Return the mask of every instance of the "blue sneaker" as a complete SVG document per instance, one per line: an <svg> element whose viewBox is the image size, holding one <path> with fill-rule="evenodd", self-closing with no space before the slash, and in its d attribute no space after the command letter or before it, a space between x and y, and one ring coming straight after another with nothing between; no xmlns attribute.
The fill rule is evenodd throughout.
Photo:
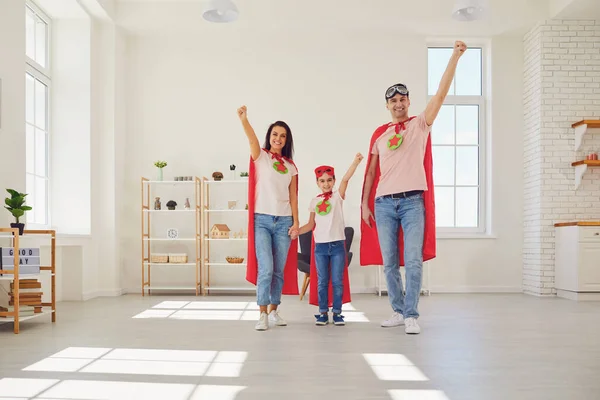
<svg viewBox="0 0 600 400"><path fill-rule="evenodd" d="M328 314L326 313L324 314L319 314L315 315L316 321L316 325L322 326L327 325L329 321Z"/></svg>
<svg viewBox="0 0 600 400"><path fill-rule="evenodd" d="M344 317L340 314L335 314L334 312L333 317L334 326L335 325L345 325Z"/></svg>

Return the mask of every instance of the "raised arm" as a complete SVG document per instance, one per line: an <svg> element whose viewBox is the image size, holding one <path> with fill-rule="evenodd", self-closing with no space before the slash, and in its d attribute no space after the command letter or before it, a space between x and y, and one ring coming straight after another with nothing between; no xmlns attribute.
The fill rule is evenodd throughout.
<svg viewBox="0 0 600 400"><path fill-rule="evenodd" d="M371 219L373 216L368 203L370 193L374 182L376 170L379 161L378 158L379 158L377 154L371 154L371 161L368 167L364 185L364 189L362 201L362 217L365 223L371 228Z"/></svg>
<svg viewBox="0 0 600 400"><path fill-rule="evenodd" d="M435 120L447 95L453 81L458 61L467 48L465 43L461 41L455 41L454 50L446 69L441 79L437 92L430 100L425 110L425 118L428 125L431 126Z"/></svg>
<svg viewBox="0 0 600 400"><path fill-rule="evenodd" d="M259 141L253 129L248 120L247 115L247 106L243 106L238 108L237 112L241 122L245 133L249 141L251 156L253 160L256 160L260 155L261 150L260 146Z"/></svg>
<svg viewBox="0 0 600 400"><path fill-rule="evenodd" d="M342 179L339 189L339 193L341 198L345 200L346 191L349 181L355 172L357 167L363 159L363 157L359 152L355 157L355 159Z"/></svg>

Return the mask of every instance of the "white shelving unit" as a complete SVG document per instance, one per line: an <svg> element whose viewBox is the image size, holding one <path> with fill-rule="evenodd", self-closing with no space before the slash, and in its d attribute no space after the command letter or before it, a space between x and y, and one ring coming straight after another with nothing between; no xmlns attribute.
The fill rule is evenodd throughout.
<svg viewBox="0 0 600 400"><path fill-rule="evenodd" d="M142 247L141 267L142 273L142 295L151 294L151 290L176 291L195 291L196 295L200 294L202 284L201 279L202 275L201 270L201 210L202 186L201 181L197 176L191 181L152 181L141 177L142 229L141 241ZM183 209L170 210L166 209L153 210L152 191L154 186L170 185L174 187L185 186L193 188L193 192L188 197L193 198L194 202L189 210ZM168 218L162 214L189 218L194 217L195 223L194 237L179 237L175 238L155 237L151 236L153 215L159 218ZM161 267L176 268L176 272L195 265L195 282L191 285L151 285L152 267ZM168 263L151 262L151 255L156 247L163 246L167 243L178 243L195 242L195 253L188 254L188 262L182 263ZM157 253L165 253L165 251L157 251ZM161 206L166 208L166 202ZM177 206L182 207L182 203ZM180 222L172 224L177 225ZM178 229L177 226L171 226Z"/></svg>
<svg viewBox="0 0 600 400"><path fill-rule="evenodd" d="M202 210L203 214L201 235L203 242L201 258L202 262L201 269L203 273L202 282L202 294L209 294L213 292L254 292L256 288L245 281L245 273L246 263L235 264L227 262L224 256L215 256L215 253L220 254L229 249L238 254L242 253L246 257L246 249L247 237L242 238L214 239L210 237L210 231L213 225L221 223L223 218L234 219L239 226L246 232L248 223L248 211L244 209L214 209L215 200L211 202L211 189L215 189L212 193L219 191L217 196L221 199L228 193L226 189L239 185L243 185L245 194L243 204L246 205L248 179L216 181L203 177L202 182ZM216 274L221 273L229 268L235 268L242 276L240 285L235 284L215 285L211 284L211 267L217 267ZM222 200L224 205L227 200Z"/></svg>

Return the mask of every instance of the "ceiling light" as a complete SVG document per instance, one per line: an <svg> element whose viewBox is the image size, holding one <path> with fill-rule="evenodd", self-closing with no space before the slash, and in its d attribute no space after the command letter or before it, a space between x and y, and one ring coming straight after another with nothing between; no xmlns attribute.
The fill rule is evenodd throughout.
<svg viewBox="0 0 600 400"><path fill-rule="evenodd" d="M454 19L461 21L471 21L479 19L484 15L485 9L484 5L482 0L457 0L454 6L452 15Z"/></svg>
<svg viewBox="0 0 600 400"><path fill-rule="evenodd" d="M210 0L204 8L203 13L203 18L210 22L221 23L225 23L232 22L236 20L239 14L239 12L235 4L230 0Z"/></svg>

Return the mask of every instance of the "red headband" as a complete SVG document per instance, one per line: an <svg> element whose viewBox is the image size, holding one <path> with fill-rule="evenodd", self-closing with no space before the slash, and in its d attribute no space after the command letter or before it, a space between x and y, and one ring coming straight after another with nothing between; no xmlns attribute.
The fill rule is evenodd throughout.
<svg viewBox="0 0 600 400"><path fill-rule="evenodd" d="M336 175L335 174L335 171L333 167L325 165L321 166L320 166L315 169L316 178L318 179L319 178L324 174L326 173L332 176Z"/></svg>

